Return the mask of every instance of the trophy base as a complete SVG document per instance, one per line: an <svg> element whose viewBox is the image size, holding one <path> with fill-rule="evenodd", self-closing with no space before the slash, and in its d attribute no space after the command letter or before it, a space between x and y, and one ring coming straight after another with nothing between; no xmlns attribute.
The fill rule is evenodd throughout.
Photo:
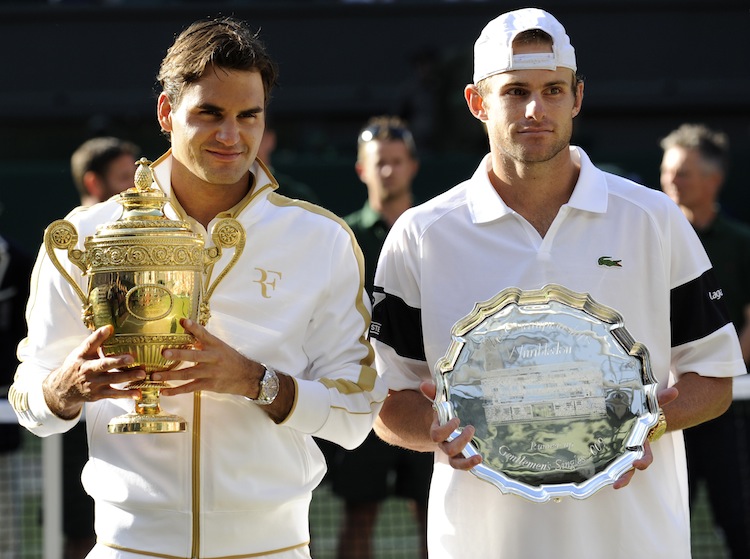
<svg viewBox="0 0 750 559"><path fill-rule="evenodd" d="M113 418L108 425L108 432L112 434L120 434L143 433L148 434L185 432L187 425L187 421L178 416L164 413L160 413L155 415L146 415L134 413L130 413Z"/></svg>

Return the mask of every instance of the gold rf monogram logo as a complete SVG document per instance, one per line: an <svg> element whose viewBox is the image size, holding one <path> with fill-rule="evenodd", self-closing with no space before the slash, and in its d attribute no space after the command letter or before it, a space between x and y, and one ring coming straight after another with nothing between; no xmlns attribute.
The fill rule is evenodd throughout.
<svg viewBox="0 0 750 559"><path fill-rule="evenodd" d="M261 293L264 298L272 298L268 290L275 290L276 286L276 282L282 278L282 272L267 270L260 268L254 268L260 272L260 279L252 281L259 284L261 288Z"/></svg>

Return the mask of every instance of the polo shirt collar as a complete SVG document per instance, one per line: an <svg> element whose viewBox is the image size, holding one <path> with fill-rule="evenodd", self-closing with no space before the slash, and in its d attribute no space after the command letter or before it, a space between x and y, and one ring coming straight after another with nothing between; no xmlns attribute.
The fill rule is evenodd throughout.
<svg viewBox="0 0 750 559"><path fill-rule="evenodd" d="M571 145L570 149L572 159L580 165L580 172L579 177L567 206L594 213L605 213L607 209L608 191L606 173L595 166L582 148Z"/></svg>
<svg viewBox="0 0 750 559"><path fill-rule="evenodd" d="M504 202L495 190L490 181L489 176L489 172L491 168L491 157L488 153L482 160L469 182L466 193L467 197L468 207L474 223L487 223L501 218L514 212Z"/></svg>
<svg viewBox="0 0 750 559"><path fill-rule="evenodd" d="M571 156L575 162L580 163L580 174L570 199L566 206L595 213L605 213L607 206L608 191L605 173L594 166L588 156L580 147L570 146ZM508 207L497 193L489 180L489 172L491 164L490 154L486 154L469 182L467 193L468 204L474 223L487 223L501 218L514 212Z"/></svg>
<svg viewBox="0 0 750 559"><path fill-rule="evenodd" d="M382 219L381 215L370 206L369 202L365 202L364 206L360 211L359 218L360 216L361 224L366 228L371 228L381 221Z"/></svg>

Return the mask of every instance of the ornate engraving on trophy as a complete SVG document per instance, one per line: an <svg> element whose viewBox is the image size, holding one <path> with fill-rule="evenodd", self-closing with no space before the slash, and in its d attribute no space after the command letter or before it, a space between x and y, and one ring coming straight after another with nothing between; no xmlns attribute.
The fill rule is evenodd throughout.
<svg viewBox="0 0 750 559"><path fill-rule="evenodd" d="M84 240L85 250L76 249L78 234L72 223L62 220L52 223L45 232L45 249L52 263L77 293L82 303L84 324L92 330L107 325L113 325L114 334L102 344L102 352L106 355L130 353L136 358L132 368L142 368L148 373L175 368L180 362L163 358L162 351L167 348L191 348L195 339L181 327L181 319L188 318L205 325L210 316L209 298L216 286L238 260L244 246L245 233L240 223L230 217L220 220L212 231L213 246L204 249L204 239L191 230L187 222L166 218L163 209L170 200L154 185L148 160L140 159L135 176L135 186L119 195L118 201L123 207L123 214L118 220L100 225L95 234ZM113 433L160 433L185 431L186 420L161 411L159 403L159 391L166 383L153 381L149 378L128 386L141 388L142 397L135 405L135 412L111 420L109 431ZM89 280L86 294L58 260L54 250L65 250L69 259ZM234 247L231 260L209 287L204 288L204 278L210 279L214 264L222 257L223 249Z"/></svg>
<svg viewBox="0 0 750 559"><path fill-rule="evenodd" d="M174 300L171 292L163 286L151 284L146 284L135 286L127 292L125 298L126 310L135 317L145 322L161 319L168 315L172 310L174 306Z"/></svg>

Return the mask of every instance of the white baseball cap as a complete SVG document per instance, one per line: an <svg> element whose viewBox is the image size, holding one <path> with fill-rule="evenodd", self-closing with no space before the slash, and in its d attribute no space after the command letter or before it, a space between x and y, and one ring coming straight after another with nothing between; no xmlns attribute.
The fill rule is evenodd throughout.
<svg viewBox="0 0 750 559"><path fill-rule="evenodd" d="M482 31L474 46L474 71L473 80L474 84L492 75L514 70L531 69L541 69L554 70L558 67L570 68L575 72L577 68L574 49L563 26L554 16L543 10L536 8L524 8L503 14L488 23ZM519 33L535 29L541 30L551 36L553 43L551 53L513 54L513 41Z"/></svg>

